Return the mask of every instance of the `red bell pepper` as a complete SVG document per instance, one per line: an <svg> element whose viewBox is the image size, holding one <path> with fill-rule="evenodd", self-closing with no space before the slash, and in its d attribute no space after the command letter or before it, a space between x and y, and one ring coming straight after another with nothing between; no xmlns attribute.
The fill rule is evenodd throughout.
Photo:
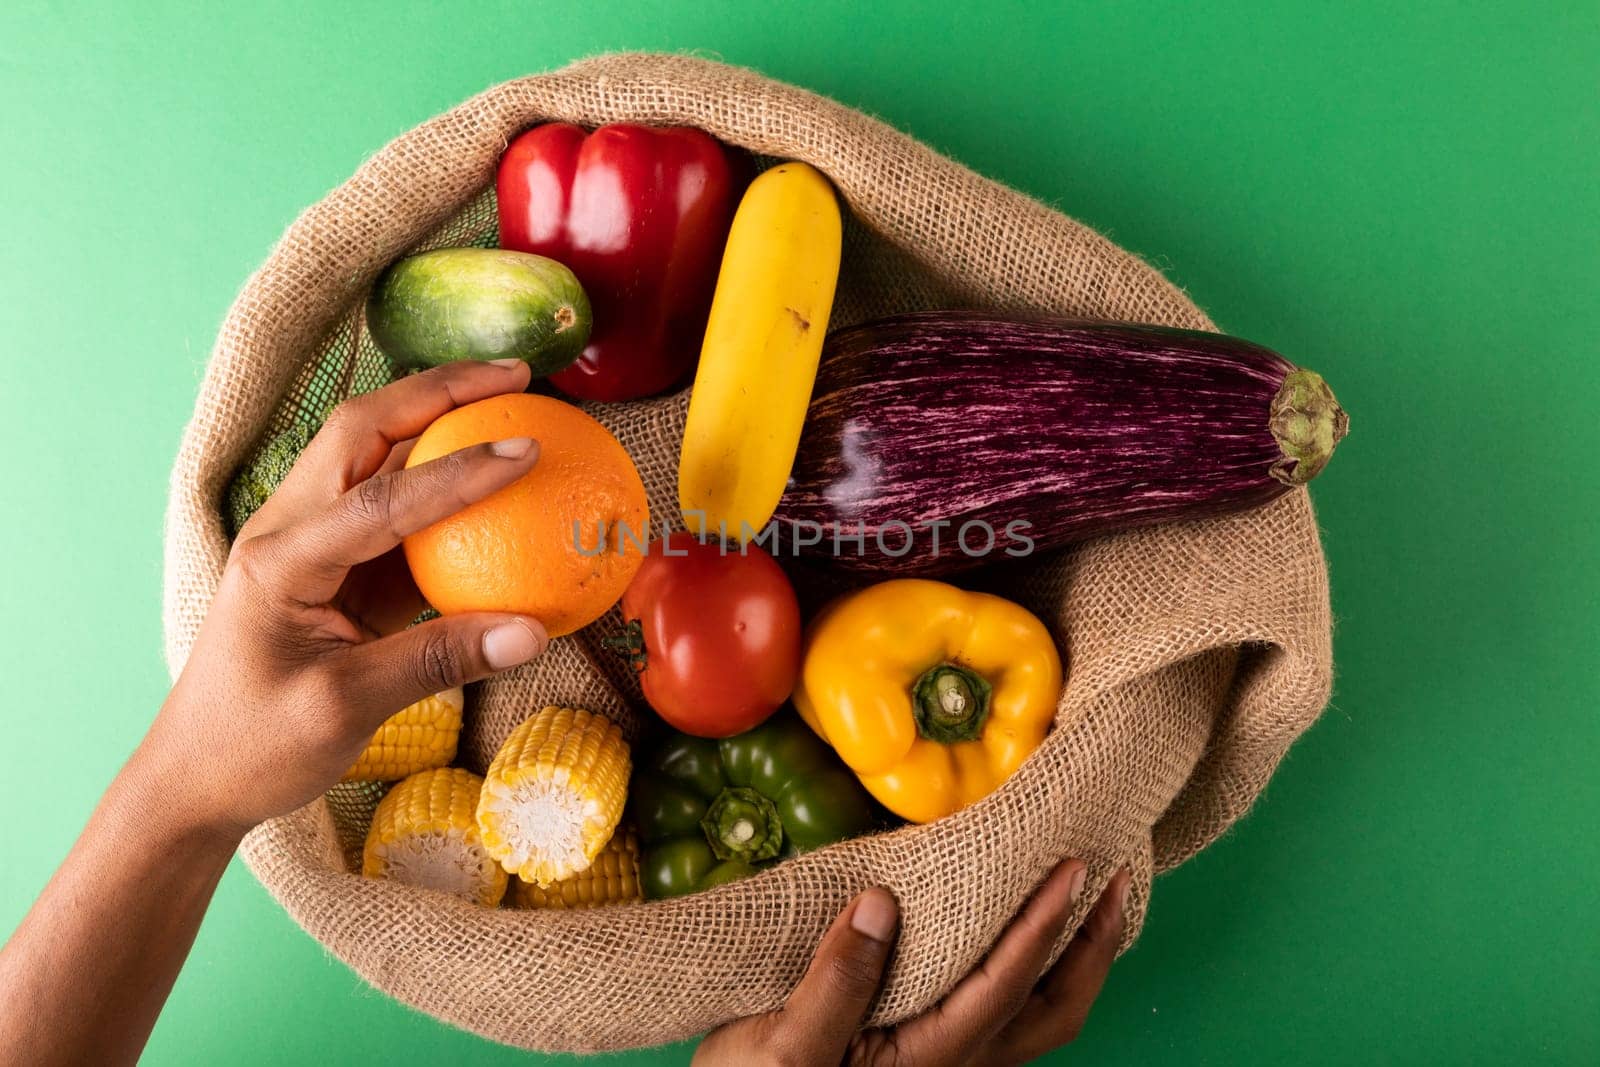
<svg viewBox="0 0 1600 1067"><path fill-rule="evenodd" d="M543 255L565 264L581 281L594 310L590 342L574 364L549 378L562 391L580 399L617 401L657 394L687 380L698 356L731 218L753 170L748 156L695 129L612 124L590 133L573 124L553 123L535 127L513 140L502 157L496 177L501 247Z"/></svg>

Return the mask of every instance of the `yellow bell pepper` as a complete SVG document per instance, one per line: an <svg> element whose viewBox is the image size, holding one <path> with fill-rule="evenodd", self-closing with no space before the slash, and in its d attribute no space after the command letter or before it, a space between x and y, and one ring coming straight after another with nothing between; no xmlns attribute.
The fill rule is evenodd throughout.
<svg viewBox="0 0 1600 1067"><path fill-rule="evenodd" d="M876 799L895 814L917 823L930 822L978 800L1002 784L1041 743L1052 722L1062 687L1062 662L1046 626L1025 608L999 597L928 580L906 579L878 583L834 602L817 617L806 636L801 676L792 700L806 722L833 747Z"/></svg>

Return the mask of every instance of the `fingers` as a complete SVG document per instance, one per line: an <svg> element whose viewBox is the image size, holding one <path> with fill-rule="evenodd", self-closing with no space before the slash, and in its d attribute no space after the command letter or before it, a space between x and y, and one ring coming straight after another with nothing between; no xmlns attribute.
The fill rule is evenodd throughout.
<svg viewBox="0 0 1600 1067"><path fill-rule="evenodd" d="M1082 1030L1107 977L1122 938L1131 876L1127 868L1114 873L1093 909L1060 958L1040 982L1038 992L1003 1035L1003 1045L1014 1062L1025 1062L1075 1040Z"/></svg>
<svg viewBox="0 0 1600 1067"><path fill-rule="evenodd" d="M367 638L384 636L402 630L428 606L416 586L402 548L396 548L353 570L341 588L338 599L340 610L359 627Z"/></svg>
<svg viewBox="0 0 1600 1067"><path fill-rule="evenodd" d="M1083 888L1087 870L1081 861L1069 860L1056 867L1001 937L979 969L963 979L936 1009L900 1027L895 1042L911 1063L965 1063L1023 1007L1046 964Z"/></svg>
<svg viewBox="0 0 1600 1067"><path fill-rule="evenodd" d="M397 444L421 434L435 419L455 408L496 395L525 390L530 380L530 368L519 359L489 362L457 361L404 378L380 389L351 398L337 407L306 449L301 461L307 477L326 481L334 494L346 491L376 474Z"/></svg>
<svg viewBox="0 0 1600 1067"><path fill-rule="evenodd" d="M790 1061L804 1063L840 1063L852 1038L862 1022L879 987L899 922L898 906L892 894L882 888L872 888L857 896L835 920L819 946L810 966L779 1014L773 1038Z"/></svg>
<svg viewBox="0 0 1600 1067"><path fill-rule="evenodd" d="M256 549L270 554L280 568L276 576L281 587L303 603L323 603L337 592L350 568L378 557L399 545L402 539L494 493L524 475L537 461L539 446L529 438L514 438L465 448L413 468L376 474L298 523L255 540L265 542Z"/></svg>
<svg viewBox="0 0 1600 1067"><path fill-rule="evenodd" d="M346 674L361 686L361 707L370 712L373 728L390 714L428 696L517 666L539 656L548 644L548 636L539 621L525 616L478 613L437 618L381 639L351 646L339 654L345 658Z"/></svg>
<svg viewBox="0 0 1600 1067"><path fill-rule="evenodd" d="M713 1032L699 1045L694 1058L695 1064L769 1062L836 1065L843 1059L881 983L884 968L898 928L899 916L896 900L885 888L872 888L857 896L836 918L824 936L805 975L779 1011L736 1021Z"/></svg>
<svg viewBox="0 0 1600 1067"><path fill-rule="evenodd" d="M1110 880L1093 910L1043 983L1042 992L1046 1001L1054 1008L1066 1031L1075 1036L1081 1029L1115 959L1124 929L1126 901L1131 885L1131 874L1122 868Z"/></svg>
<svg viewBox="0 0 1600 1067"><path fill-rule="evenodd" d="M311 440L283 482L251 520L251 530L258 534L280 529L315 512L373 474L402 467L413 441L434 419L460 405L503 393L523 391L530 380L529 369L520 359L489 362L458 361L407 377L378 390L351 398L337 407Z"/></svg>
<svg viewBox="0 0 1600 1067"><path fill-rule="evenodd" d="M385 473L397 470L403 469L416 443L416 438L409 438L395 445L380 467L377 473Z"/></svg>

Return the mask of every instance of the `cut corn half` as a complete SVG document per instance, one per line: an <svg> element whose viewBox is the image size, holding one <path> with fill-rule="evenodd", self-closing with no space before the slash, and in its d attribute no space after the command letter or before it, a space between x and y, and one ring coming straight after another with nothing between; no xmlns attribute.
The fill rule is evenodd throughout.
<svg viewBox="0 0 1600 1067"><path fill-rule="evenodd" d="M637 834L631 829L619 829L587 869L543 887L517 879L512 886L512 902L518 908L580 908L643 900L639 876L639 848Z"/></svg>
<svg viewBox="0 0 1600 1067"><path fill-rule="evenodd" d="M363 853L363 872L367 877L390 880L451 894L469 901L492 907L500 903L509 882L505 871L483 847L474 816L483 780L460 767L425 770L402 780L377 804Z"/></svg>
<svg viewBox="0 0 1600 1067"><path fill-rule="evenodd" d="M476 814L483 845L507 870L525 881L544 887L588 868L612 835L622 814L630 765L629 749L617 725L584 709L549 706L515 728L488 768Z"/></svg>
<svg viewBox="0 0 1600 1067"><path fill-rule="evenodd" d="M423 770L448 766L455 758L462 721L464 694L462 688L457 687L418 701L385 720L351 769L343 776L342 781L398 781Z"/></svg>

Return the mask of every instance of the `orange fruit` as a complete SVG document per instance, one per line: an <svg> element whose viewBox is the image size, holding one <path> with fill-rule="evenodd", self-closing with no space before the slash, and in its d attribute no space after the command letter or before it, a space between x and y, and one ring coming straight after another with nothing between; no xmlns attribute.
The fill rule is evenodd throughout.
<svg viewBox="0 0 1600 1067"><path fill-rule="evenodd" d="M549 397L515 393L493 397L457 408L436 420L422 434L406 462L409 468L471 445L522 436L532 437L540 447L539 459L524 477L452 516L404 539L404 552L415 582L426 600L444 614L478 611L511 612L538 617L552 637L570 633L597 619L616 602L644 559L638 546L649 539L646 489L627 451L603 425L574 406Z"/></svg>

